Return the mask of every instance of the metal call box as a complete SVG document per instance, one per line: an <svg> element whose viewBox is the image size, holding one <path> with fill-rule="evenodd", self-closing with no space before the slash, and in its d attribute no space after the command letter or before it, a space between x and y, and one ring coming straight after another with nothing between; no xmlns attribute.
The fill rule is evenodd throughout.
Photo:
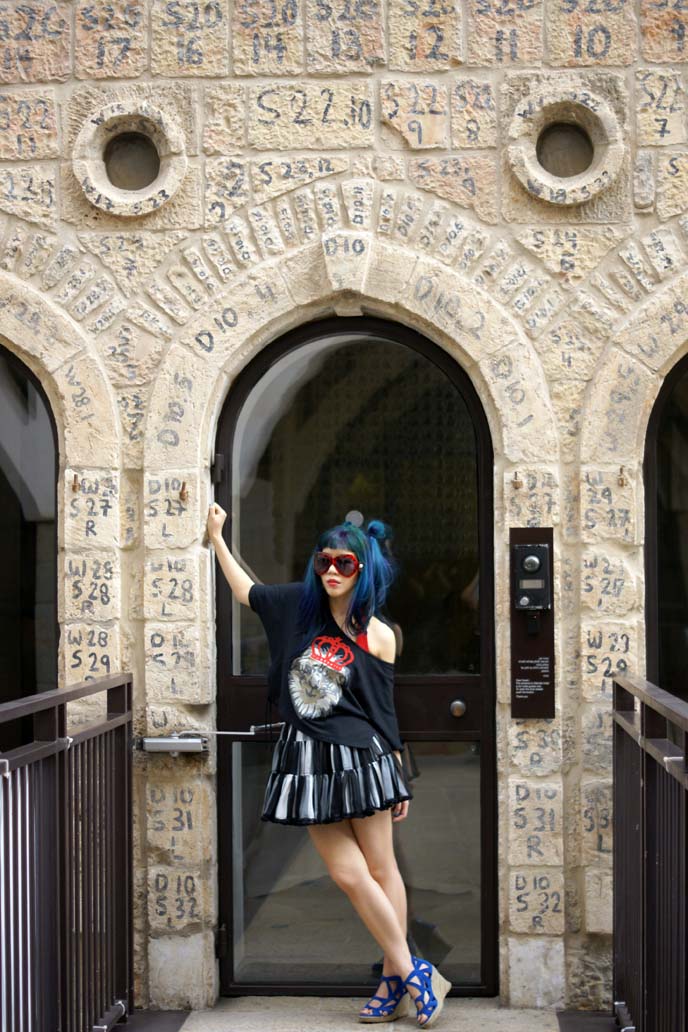
<svg viewBox="0 0 688 1032"><path fill-rule="evenodd" d="M549 545L545 543L535 543L531 544L512 544L512 582L511 589L514 608L518 610L542 610L551 608L550 560Z"/></svg>
<svg viewBox="0 0 688 1032"><path fill-rule="evenodd" d="M510 608L511 686L511 717L516 718L550 718L554 716L554 611L552 586L553 576L553 527L511 527L509 534L511 603Z"/></svg>

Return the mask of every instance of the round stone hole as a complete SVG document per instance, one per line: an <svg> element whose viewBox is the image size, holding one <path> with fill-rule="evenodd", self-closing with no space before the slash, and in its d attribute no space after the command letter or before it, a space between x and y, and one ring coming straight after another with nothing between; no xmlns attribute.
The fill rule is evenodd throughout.
<svg viewBox="0 0 688 1032"><path fill-rule="evenodd" d="M567 178L579 175L587 170L591 166L594 156L594 148L589 135L583 128L575 124L560 122L556 122L545 127L539 135L536 144L536 154L539 164L550 174L559 178Z"/></svg>
<svg viewBox="0 0 688 1032"><path fill-rule="evenodd" d="M160 168L160 157L153 141L143 133L132 131L118 134L109 140L104 150L103 159L107 176L112 185L123 190L133 191L144 189L157 179Z"/></svg>

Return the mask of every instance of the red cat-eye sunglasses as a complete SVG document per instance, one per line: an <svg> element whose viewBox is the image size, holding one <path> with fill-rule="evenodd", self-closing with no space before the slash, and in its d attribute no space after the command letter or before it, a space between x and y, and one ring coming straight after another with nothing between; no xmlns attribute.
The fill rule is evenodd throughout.
<svg viewBox="0 0 688 1032"><path fill-rule="evenodd" d="M346 578L352 577L364 564L358 561L358 557L351 553L347 553L336 556L332 556L323 552L319 552L314 555L313 562L314 570L317 575L322 575L326 573L332 564L341 575Z"/></svg>

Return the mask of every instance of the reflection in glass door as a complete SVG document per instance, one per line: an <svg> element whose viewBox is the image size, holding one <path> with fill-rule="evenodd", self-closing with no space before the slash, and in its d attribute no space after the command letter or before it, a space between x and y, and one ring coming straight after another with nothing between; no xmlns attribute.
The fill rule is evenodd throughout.
<svg viewBox="0 0 688 1032"><path fill-rule="evenodd" d="M225 479L216 485L216 499L232 514L230 546L254 579L270 583L299 580L317 535L355 509L392 525L400 571L383 614L402 631L396 666L396 699L399 721L416 774L408 819L394 827L396 853L408 892L410 938L417 952L437 963L460 991L472 995L496 993L496 893L491 518L492 453L485 418L469 380L447 354L411 330L373 319L331 319L301 328L269 347L238 377L222 413L216 450L225 456ZM354 913L347 897L331 881L304 828L274 825L258 820L272 754L272 742L221 738L218 777L220 836L220 909L229 949L221 964L223 991L364 992L378 981L379 948ZM253 611L235 602L222 578L218 578L218 728L239 730L263 720L268 649L262 626Z"/></svg>

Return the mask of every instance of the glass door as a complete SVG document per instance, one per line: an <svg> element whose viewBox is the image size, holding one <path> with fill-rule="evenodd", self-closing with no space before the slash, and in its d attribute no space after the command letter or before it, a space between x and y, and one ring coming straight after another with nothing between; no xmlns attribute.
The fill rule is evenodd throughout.
<svg viewBox="0 0 688 1032"><path fill-rule="evenodd" d="M492 598L492 455L485 417L469 380L448 354L411 330L375 319L332 319L304 326L264 350L238 378L222 412L216 450L224 455L225 476L216 487L216 498L231 515L231 548L254 579L268 583L299 580L318 534L354 510L391 524L400 571L383 613L397 628L396 707L415 777L408 818L394 827L395 849L408 894L410 938L417 952L431 959L465 995L494 995L497 991L497 925ZM259 816L272 755L273 740L220 738L218 789L220 832L220 919L227 947L221 966L223 992L364 993L378 982L380 951L342 892L331 881L305 829L261 822ZM218 728L240 730L263 721L269 650L258 615L235 601L218 569Z"/></svg>

